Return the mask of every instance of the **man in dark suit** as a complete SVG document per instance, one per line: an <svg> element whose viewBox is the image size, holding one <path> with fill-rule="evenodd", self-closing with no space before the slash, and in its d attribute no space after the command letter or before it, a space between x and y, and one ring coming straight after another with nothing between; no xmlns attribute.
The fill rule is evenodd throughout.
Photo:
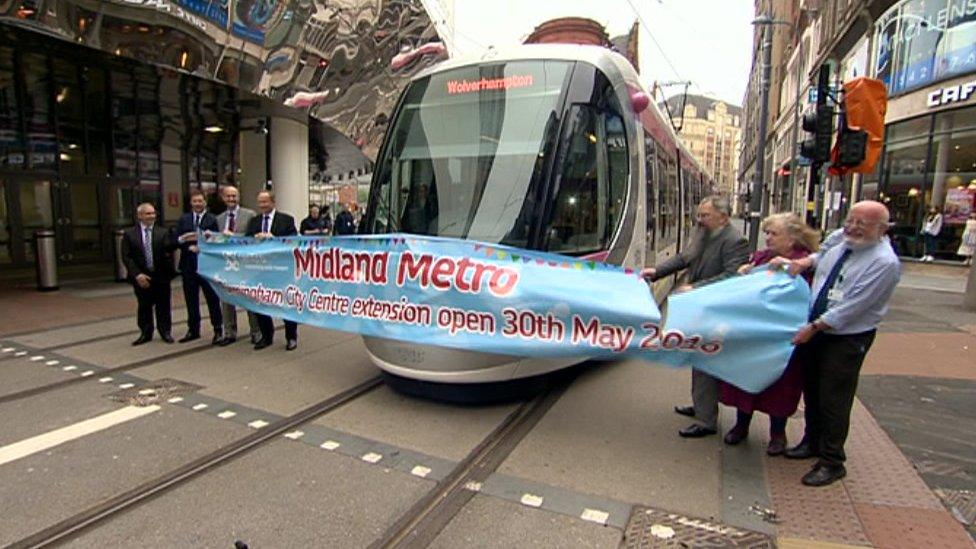
<svg viewBox="0 0 976 549"><path fill-rule="evenodd" d="M736 275L738 267L747 262L749 257L748 242L730 223L730 206L728 200L719 196L709 196L702 200L697 211L698 232L690 247L665 261L659 266L642 270L642 275L655 280L672 274L682 269L688 269L688 282L679 287L676 291L683 292ZM675 406L676 413L696 418L699 422L679 431L680 437L695 438L716 434L717 427L719 383L717 379L702 372L692 370L692 392L693 406Z"/></svg>
<svg viewBox="0 0 976 549"><path fill-rule="evenodd" d="M262 239L277 236L286 236L297 235L294 218L287 214L277 211L273 191L260 191L257 196L258 215L251 220L248 226L246 235ZM271 345L273 341L274 331L272 319L268 315L256 314L262 338L253 346L255 350L263 349ZM285 319L286 350L294 350L297 346L297 323Z"/></svg>
<svg viewBox="0 0 976 549"><path fill-rule="evenodd" d="M174 232L178 237L179 246L182 251L179 264L183 279L183 291L188 314L188 330L186 335L178 341L184 343L200 338L201 319L199 309L199 292L203 291L210 315L210 321L213 328L213 345L219 344L222 338L222 316L219 298L207 280L197 273L199 249L197 245L198 231L219 231L216 217L206 211L206 198L200 190L193 190L189 197L191 212L184 213L179 219Z"/></svg>
<svg viewBox="0 0 976 549"><path fill-rule="evenodd" d="M163 341L173 343L171 335L171 281L175 276L172 253L176 246L166 229L156 225L156 211L154 205L147 202L139 205L137 209L138 222L136 226L126 231L122 243L122 255L127 271L127 277L133 285L138 304L137 322L141 335L131 344L140 346L153 338L153 314L155 309L156 326Z"/></svg>

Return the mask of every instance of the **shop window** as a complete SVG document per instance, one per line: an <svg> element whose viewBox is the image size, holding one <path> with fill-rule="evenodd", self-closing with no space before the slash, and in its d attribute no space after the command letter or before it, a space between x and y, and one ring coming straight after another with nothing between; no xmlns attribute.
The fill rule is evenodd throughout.
<svg viewBox="0 0 976 549"><path fill-rule="evenodd" d="M976 192L976 126L966 127L966 123L974 121L972 115L964 111L955 111L936 118L936 132L933 138L931 152L932 189L927 198L926 207L934 207L943 213L943 227L936 241L936 255L946 258L953 256L958 247L966 220L973 209Z"/></svg>
<svg viewBox="0 0 976 549"><path fill-rule="evenodd" d="M892 235L896 249L900 255L914 255L921 245L918 234L924 211L924 192L926 188L926 162L928 151L928 139L926 133L922 136L888 145L885 153L883 178L885 183L882 200L889 208L893 224Z"/></svg>

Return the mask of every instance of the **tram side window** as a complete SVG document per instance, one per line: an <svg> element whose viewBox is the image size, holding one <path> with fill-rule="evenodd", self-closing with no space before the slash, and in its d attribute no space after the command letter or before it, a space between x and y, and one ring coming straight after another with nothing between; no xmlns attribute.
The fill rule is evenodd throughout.
<svg viewBox="0 0 976 549"><path fill-rule="evenodd" d="M656 169L654 141L646 131L644 135L645 155L646 200L646 248L648 252L653 251L657 230L658 215L657 206L657 202L658 174Z"/></svg>
<svg viewBox="0 0 976 549"><path fill-rule="evenodd" d="M695 215L697 202L696 198L699 182L690 170L682 169L682 183L684 199L684 212L683 226L686 230L690 230L694 224L693 220Z"/></svg>
<svg viewBox="0 0 976 549"><path fill-rule="evenodd" d="M677 174L677 167L674 159L662 155L663 151L659 151L658 162L663 176L661 180L659 189L661 229L658 247L659 251L675 244L678 238L679 206L679 198Z"/></svg>

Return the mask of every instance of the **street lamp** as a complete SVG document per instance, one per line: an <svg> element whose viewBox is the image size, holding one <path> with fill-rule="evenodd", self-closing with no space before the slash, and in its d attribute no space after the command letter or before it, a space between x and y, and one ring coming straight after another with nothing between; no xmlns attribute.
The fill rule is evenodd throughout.
<svg viewBox="0 0 976 549"><path fill-rule="evenodd" d="M762 26L763 37L762 44L763 55L762 59L759 102L760 106L759 129L756 151L756 168L749 203L749 243L752 250L757 248L759 232L762 214L762 204L765 179L765 159L766 137L768 128L769 92L770 84L772 37L770 26L777 25L793 26L789 21L776 20L768 15L764 14L758 16L752 21L752 25Z"/></svg>

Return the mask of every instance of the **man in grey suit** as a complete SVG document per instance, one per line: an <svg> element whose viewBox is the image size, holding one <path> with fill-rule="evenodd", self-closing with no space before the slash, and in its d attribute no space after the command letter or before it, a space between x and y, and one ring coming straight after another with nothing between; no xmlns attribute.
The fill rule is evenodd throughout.
<svg viewBox="0 0 976 549"><path fill-rule="evenodd" d="M668 276L682 269L688 269L688 282L677 288L678 292L686 291L736 275L738 267L747 262L749 257L748 242L739 231L730 224L730 205L726 197L710 196L702 200L697 209L698 230L690 247L654 268L643 269L642 275L653 280ZM680 414L695 418L699 421L678 432L681 437L697 438L715 434L717 429L719 383L717 379L702 372L692 370L692 392L693 406L676 406L675 411Z"/></svg>
<svg viewBox="0 0 976 549"><path fill-rule="evenodd" d="M221 196L227 207L226 211L217 216L218 229L228 236L237 235L244 235L250 222L257 215L254 211L239 205L239 191L235 186L224 186L221 192ZM237 338L237 320L236 307L226 302L222 302L223 331L224 339L220 341L219 345L224 346L234 343ZM252 344L256 341L260 333L256 316L248 310L248 317Z"/></svg>

